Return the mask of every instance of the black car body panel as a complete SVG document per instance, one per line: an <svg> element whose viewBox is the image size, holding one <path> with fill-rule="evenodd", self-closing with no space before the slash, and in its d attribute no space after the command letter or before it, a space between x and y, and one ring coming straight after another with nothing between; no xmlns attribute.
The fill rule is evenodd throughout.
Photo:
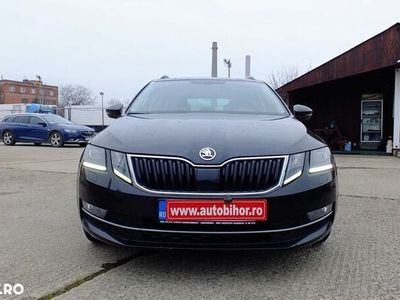
<svg viewBox="0 0 400 300"><path fill-rule="evenodd" d="M84 231L94 238L107 243L126 246L152 248L215 249L281 249L309 245L327 238L331 231L337 209L337 174L333 157L331 156L332 168L311 173L311 151L326 147L322 140L313 136L302 123L295 119L290 113L286 116L275 116L258 114L198 113L134 114L121 117L91 141L91 145L105 149L104 171L85 167L81 158L78 176L78 207ZM207 190L199 190L196 184L193 191L173 191L167 186L158 190L147 189L136 182L130 155L147 156L155 160L160 157L180 159L193 166L197 181L201 170L201 180L214 183L221 175L216 176L215 170L232 160L282 157L285 163L282 167L279 184L268 190L253 191L247 188L238 193L227 190L213 191L214 184ZM161 222L159 216L159 203L167 199L204 201L209 200L223 200L228 203L258 199L267 200L268 216L266 220L253 222ZM301 176L287 184L283 182L291 155L304 153L304 163ZM127 156L131 183L116 176L111 155L114 150ZM204 147L212 147L217 154L210 162L201 158L198 151ZM240 176L250 176L251 171ZM162 166L157 172L163 172Z"/></svg>
<svg viewBox="0 0 400 300"><path fill-rule="evenodd" d="M91 143L102 147L106 147L127 153L148 154L185 157L194 163L217 164L233 157L274 155L288 154L306 151L326 146L325 144L311 136L303 124L292 117L277 118L258 115L215 114L211 115L201 114L176 114L164 115L152 115L126 116L117 120ZM216 149L217 155L211 163L201 160L198 154L199 150L206 146ZM282 129L286 130L282 139Z"/></svg>

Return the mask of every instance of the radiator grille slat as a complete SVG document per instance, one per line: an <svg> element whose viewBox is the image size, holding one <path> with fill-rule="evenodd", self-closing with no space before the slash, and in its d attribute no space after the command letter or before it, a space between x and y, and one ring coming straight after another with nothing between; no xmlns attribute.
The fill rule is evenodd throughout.
<svg viewBox="0 0 400 300"><path fill-rule="evenodd" d="M211 168L206 168L199 166L195 166L183 160L172 158L144 157L136 156L132 156L131 160L136 182L141 186L151 190L163 192L224 192L228 193L239 192L259 192L267 190L278 185L284 165L284 157L237 159L233 160L219 167ZM213 190L208 191L204 186L204 172L209 172L213 174L211 177L213 181ZM202 169L202 179L198 178L196 169ZM208 186L211 183L207 182Z"/></svg>

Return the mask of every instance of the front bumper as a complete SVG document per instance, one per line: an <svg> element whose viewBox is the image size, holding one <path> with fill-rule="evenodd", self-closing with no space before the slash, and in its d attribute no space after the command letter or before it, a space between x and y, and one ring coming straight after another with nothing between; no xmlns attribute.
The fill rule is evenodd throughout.
<svg viewBox="0 0 400 300"><path fill-rule="evenodd" d="M94 135L90 136L83 136L82 134L78 133L64 133L64 142L68 144L87 144L90 140L90 139L94 137Z"/></svg>
<svg viewBox="0 0 400 300"><path fill-rule="evenodd" d="M332 228L334 216L334 211L314 222L291 228L284 228L280 230L250 231L230 231L226 232L220 231L193 231L171 230L156 230L141 228L135 228L123 226L110 222L105 222L99 218L83 210L82 222L84 230L96 238L107 243L123 246L147 248L186 249L286 249L304 246L315 243L327 236L330 232Z"/></svg>
<svg viewBox="0 0 400 300"><path fill-rule="evenodd" d="M73 139L69 139L65 141L65 143L70 144L86 144L90 141L85 139L85 138L76 139L72 138Z"/></svg>
<svg viewBox="0 0 400 300"><path fill-rule="evenodd" d="M81 167L78 179L78 202L80 215L84 230L94 237L108 243L124 246L150 248L205 249L281 249L298 247L307 245L317 242L327 236L331 231L335 216L337 204L336 183L336 169L317 175L306 174L290 184L265 195L233 197L236 199L268 199L268 220L247 225L241 224L181 224L159 223L158 218L158 200L168 198L164 195L155 195L128 184L111 174L93 171ZM82 200L107 211L105 217L100 217L82 208ZM314 220L310 219L307 213L316 210L331 204L332 210ZM180 195L168 197L176 199L197 199L201 197ZM216 196L215 199L222 199Z"/></svg>

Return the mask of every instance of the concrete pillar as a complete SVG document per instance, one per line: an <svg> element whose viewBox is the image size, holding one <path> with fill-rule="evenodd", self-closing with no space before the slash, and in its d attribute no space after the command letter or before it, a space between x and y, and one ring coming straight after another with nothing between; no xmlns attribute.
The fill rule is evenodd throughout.
<svg viewBox="0 0 400 300"><path fill-rule="evenodd" d="M394 117L393 140L393 148L396 149L400 150L400 68L396 68L398 69L395 69L395 79L394 100L394 105L393 109Z"/></svg>
<svg viewBox="0 0 400 300"><path fill-rule="evenodd" d="M217 66L218 62L217 57L217 51L218 47L217 46L217 42L213 42L212 45L212 62L211 73L211 77L217 77Z"/></svg>
<svg viewBox="0 0 400 300"><path fill-rule="evenodd" d="M251 59L250 55L246 55L245 58L245 78L249 77L250 75L251 77L250 70Z"/></svg>

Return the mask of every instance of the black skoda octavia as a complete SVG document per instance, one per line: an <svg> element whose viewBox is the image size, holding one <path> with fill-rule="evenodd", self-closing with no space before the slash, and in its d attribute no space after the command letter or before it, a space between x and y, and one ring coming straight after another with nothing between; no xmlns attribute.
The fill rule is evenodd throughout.
<svg viewBox="0 0 400 300"><path fill-rule="evenodd" d="M295 104L293 114L275 92L264 82L248 79L193 78L184 79L163 78L151 82L142 89L123 113L122 106L116 105L107 109L108 115L118 120L91 140L81 158L78 181L78 205L84 232L89 240L126 246L150 248L229 249L277 249L298 247L325 241L331 232L337 205L337 179L335 163L330 150L324 142L306 129L302 122L312 117L312 110L305 106Z"/></svg>

